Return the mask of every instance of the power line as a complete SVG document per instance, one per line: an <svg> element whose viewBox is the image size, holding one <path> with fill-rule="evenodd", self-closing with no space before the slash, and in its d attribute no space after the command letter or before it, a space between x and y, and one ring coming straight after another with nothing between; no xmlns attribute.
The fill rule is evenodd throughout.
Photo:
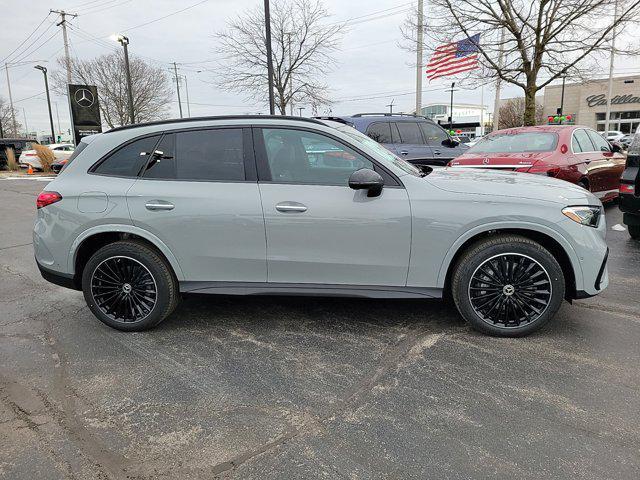
<svg viewBox="0 0 640 480"><path fill-rule="evenodd" d="M127 32L131 30L135 29L154 23L185 11L200 5L209 1L210 0L201 0L201 1L178 10L161 17L155 19L141 24L126 28L121 30L123 32Z"/></svg>
<svg viewBox="0 0 640 480"><path fill-rule="evenodd" d="M12 63L20 61L21 60L15 60L19 58L24 58L24 53L27 51L43 37L55 24L55 20L50 23L48 27L45 29L35 38L26 46L19 52L16 54L14 54L17 49L11 54L2 61L5 62L8 60L13 62ZM10 60L11 57L14 60Z"/></svg>
<svg viewBox="0 0 640 480"><path fill-rule="evenodd" d="M53 38L55 38L58 33L57 31L54 31L52 35L45 40L32 50L27 53L26 54L26 50L22 52L22 56L18 59L14 60L17 62L23 61L26 57L27 58L32 55L45 45L50 42Z"/></svg>
<svg viewBox="0 0 640 480"><path fill-rule="evenodd" d="M0 63L4 63L7 60L23 45L28 41L45 22L48 18L49 18L50 14L50 12L25 39L11 52L3 59Z"/></svg>
<svg viewBox="0 0 640 480"><path fill-rule="evenodd" d="M125 0L115 4L107 6L104 6L115 1L121 1L119 0L111 0L101 5L97 5L79 13L82 15L89 15L107 10L113 8L121 6L132 1L133 0ZM94 9L95 6L98 9Z"/></svg>

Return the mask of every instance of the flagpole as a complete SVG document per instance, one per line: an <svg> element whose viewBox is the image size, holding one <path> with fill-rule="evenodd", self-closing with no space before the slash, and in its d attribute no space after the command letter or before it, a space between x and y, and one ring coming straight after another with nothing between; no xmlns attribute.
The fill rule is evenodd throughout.
<svg viewBox="0 0 640 480"><path fill-rule="evenodd" d="M422 99L422 82L423 50L424 23L423 8L423 0L418 0L417 25L417 39L416 62L416 87L415 110L415 115L421 115Z"/></svg>
<svg viewBox="0 0 640 480"><path fill-rule="evenodd" d="M612 37L610 55L609 75L608 82L608 94L606 107L605 122L605 139L609 130L610 122L611 106L611 102L613 90L613 77L614 63L615 51L616 29L616 25L618 13L618 8L619 0L616 0L614 8L614 25L612 31Z"/></svg>
<svg viewBox="0 0 640 480"><path fill-rule="evenodd" d="M499 118L500 102L501 80L499 75L496 80L496 86L494 106L492 132L499 128ZM505 28L503 27L501 31L501 37L499 46L498 63L498 68L502 70L503 64L504 51L505 33Z"/></svg>
<svg viewBox="0 0 640 480"><path fill-rule="evenodd" d="M481 85L481 99L480 118L480 136L484 136L484 85L485 84Z"/></svg>

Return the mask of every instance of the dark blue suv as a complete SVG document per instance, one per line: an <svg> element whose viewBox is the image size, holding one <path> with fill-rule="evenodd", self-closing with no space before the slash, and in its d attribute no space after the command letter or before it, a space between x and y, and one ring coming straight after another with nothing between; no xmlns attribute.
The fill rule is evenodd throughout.
<svg viewBox="0 0 640 480"><path fill-rule="evenodd" d="M426 117L406 114L376 113L363 113L350 116L332 117L321 117L327 119L339 121L350 125L380 143L392 152L416 165L433 165L440 166L445 165L452 159L464 153L468 148L452 138L442 127Z"/></svg>

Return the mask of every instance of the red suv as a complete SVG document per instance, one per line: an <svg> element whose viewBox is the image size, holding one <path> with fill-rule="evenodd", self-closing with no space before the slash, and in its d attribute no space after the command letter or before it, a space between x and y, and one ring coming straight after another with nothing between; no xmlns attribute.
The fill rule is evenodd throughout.
<svg viewBox="0 0 640 480"><path fill-rule="evenodd" d="M625 159L618 144L611 144L595 131L584 126L535 126L533 127L521 127L497 131L488 135L460 156L449 162L449 166L508 170L545 175L565 180L580 185L589 190L604 202L616 199L621 175L625 167Z"/></svg>

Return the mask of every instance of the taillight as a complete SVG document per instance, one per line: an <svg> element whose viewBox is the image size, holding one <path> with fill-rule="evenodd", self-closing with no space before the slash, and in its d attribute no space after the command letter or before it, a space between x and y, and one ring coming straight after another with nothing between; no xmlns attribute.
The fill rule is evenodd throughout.
<svg viewBox="0 0 640 480"><path fill-rule="evenodd" d="M631 184L627 183L621 183L619 187L619 193L622 194L635 194L635 186L632 182Z"/></svg>
<svg viewBox="0 0 640 480"><path fill-rule="evenodd" d="M62 196L58 192L48 191L44 191L39 194L37 198L36 203L38 209L42 208L62 200Z"/></svg>
<svg viewBox="0 0 640 480"><path fill-rule="evenodd" d="M529 168L526 172L541 175L546 175L551 177L555 177L559 174L561 170L559 166L547 165L544 164L540 165L534 165Z"/></svg>

